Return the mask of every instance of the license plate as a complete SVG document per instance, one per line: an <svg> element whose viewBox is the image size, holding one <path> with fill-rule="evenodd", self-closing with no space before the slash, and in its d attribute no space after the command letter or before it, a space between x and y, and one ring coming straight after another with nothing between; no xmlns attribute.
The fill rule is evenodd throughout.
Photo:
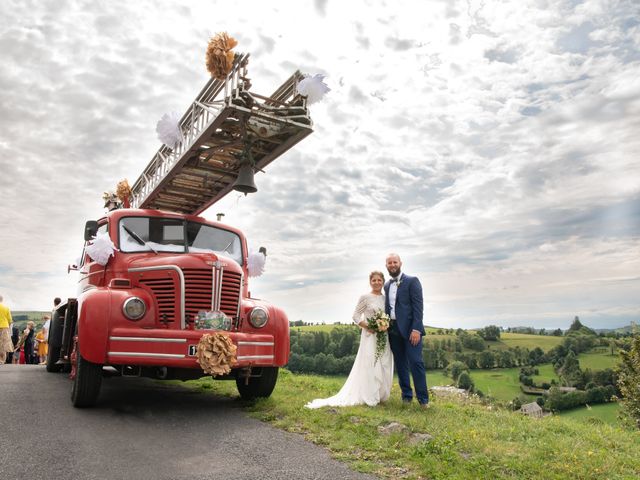
<svg viewBox="0 0 640 480"><path fill-rule="evenodd" d="M196 356L197 349L197 345L189 345L188 348L188 356Z"/></svg>

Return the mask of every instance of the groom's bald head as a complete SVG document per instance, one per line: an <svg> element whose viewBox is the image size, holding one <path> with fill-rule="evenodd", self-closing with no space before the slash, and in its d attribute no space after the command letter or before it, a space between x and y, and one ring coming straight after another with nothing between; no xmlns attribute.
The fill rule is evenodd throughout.
<svg viewBox="0 0 640 480"><path fill-rule="evenodd" d="M398 254L394 253L389 253L386 258L386 267L389 273L392 277L396 277L400 274L402 262Z"/></svg>

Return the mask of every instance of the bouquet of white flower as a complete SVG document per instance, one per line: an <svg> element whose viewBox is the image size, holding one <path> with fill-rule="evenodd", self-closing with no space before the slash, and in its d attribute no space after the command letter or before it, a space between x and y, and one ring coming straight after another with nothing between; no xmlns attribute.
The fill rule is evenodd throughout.
<svg viewBox="0 0 640 480"><path fill-rule="evenodd" d="M366 319L368 328L376 333L376 344L375 361L377 362L384 352L386 343L386 333L390 325L390 317L382 310L377 310L374 315Z"/></svg>

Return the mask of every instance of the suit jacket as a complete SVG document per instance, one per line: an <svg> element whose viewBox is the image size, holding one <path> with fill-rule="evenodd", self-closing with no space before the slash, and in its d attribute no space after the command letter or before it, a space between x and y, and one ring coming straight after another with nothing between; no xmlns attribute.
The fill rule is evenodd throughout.
<svg viewBox="0 0 640 480"><path fill-rule="evenodd" d="M424 337L425 333L423 322L423 296L421 284L418 278L402 273L400 284L397 289L395 305L395 312L397 327L401 336L408 339L412 330L418 330ZM389 289L392 279L385 283L384 289L385 293L385 312L389 315L391 310L389 302Z"/></svg>

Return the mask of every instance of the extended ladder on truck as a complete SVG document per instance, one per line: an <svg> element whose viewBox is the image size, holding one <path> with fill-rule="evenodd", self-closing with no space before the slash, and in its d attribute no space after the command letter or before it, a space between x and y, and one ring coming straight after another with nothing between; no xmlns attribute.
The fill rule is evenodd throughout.
<svg viewBox="0 0 640 480"><path fill-rule="evenodd" d="M297 71L270 96L263 96L249 91L251 85L247 74L248 54L240 54L235 57L233 68L224 82L213 78L209 81L182 117L179 123L182 139L172 148L163 144L132 187L131 207L167 210L189 214L199 214L226 195L232 190L243 162L250 162L254 170L260 170L312 132L312 122L309 116L305 98L296 93L296 83L304 77Z"/></svg>

